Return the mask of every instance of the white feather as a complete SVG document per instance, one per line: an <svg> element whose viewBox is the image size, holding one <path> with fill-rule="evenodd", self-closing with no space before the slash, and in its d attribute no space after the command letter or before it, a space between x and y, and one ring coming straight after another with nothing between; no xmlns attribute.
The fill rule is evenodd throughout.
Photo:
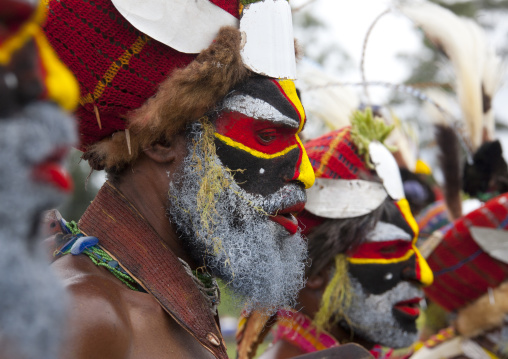
<svg viewBox="0 0 508 359"><path fill-rule="evenodd" d="M307 123L303 132L304 138L313 138L318 137L328 132L342 128L350 125L350 117L353 111L359 108L360 102L358 95L353 91L343 86L338 85L340 81L316 65L305 59L298 64L298 81L295 83L301 92L302 100L307 116Z"/></svg>
<svg viewBox="0 0 508 359"><path fill-rule="evenodd" d="M427 38L443 50L451 62L456 76L456 91L464 120L469 133L470 140L474 150L482 144L484 128L493 132L493 119L490 114L484 118L483 107L482 84L492 98L499 85L498 78L500 78L499 69L500 61L488 44L483 29L472 20L459 17L450 11L444 8L429 2L407 3L398 5L399 10L413 21L419 27L423 30Z"/></svg>

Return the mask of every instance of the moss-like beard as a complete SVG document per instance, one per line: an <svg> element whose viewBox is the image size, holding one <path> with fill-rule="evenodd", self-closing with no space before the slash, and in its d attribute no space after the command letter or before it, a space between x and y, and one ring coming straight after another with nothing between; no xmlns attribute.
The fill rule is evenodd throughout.
<svg viewBox="0 0 508 359"><path fill-rule="evenodd" d="M348 330L352 330L354 334L373 343L392 348L401 348L408 347L419 338L415 320L403 321L394 314L393 306L397 303L401 301L417 297L423 297L423 291L417 286L407 281L403 281L393 288L381 294L377 295L366 293L357 279L349 275L349 279L353 293L351 304L342 311L347 318L347 322L344 320L339 323Z"/></svg>
<svg viewBox="0 0 508 359"><path fill-rule="evenodd" d="M206 122L198 122L191 125L188 135L188 154L179 173L175 176L170 184L168 209L170 220L175 224L183 239L188 244L189 252L198 265L202 265L214 276L223 279L233 291L243 299L247 310L259 310L270 313L280 308L294 305L299 290L304 286L304 271L306 256L306 245L300 233L291 235L281 226L270 220L267 213L274 213L279 209L288 207L306 200L305 190L297 184L289 184L273 194L265 197L248 193L241 189L233 178L233 172L225 168L215 153L213 142L213 126Z"/></svg>
<svg viewBox="0 0 508 359"><path fill-rule="evenodd" d="M0 357L32 359L33 358L57 358L63 335L63 324L66 307L66 293L49 266L48 254L42 247L37 232L38 224L42 211L60 203L66 197L61 191L45 183L35 182L32 178L33 167L47 157L57 148L66 148L75 143L76 137L74 126L74 120L63 113L54 105L47 103L34 103L24 108L22 112L0 120L0 249Z"/></svg>

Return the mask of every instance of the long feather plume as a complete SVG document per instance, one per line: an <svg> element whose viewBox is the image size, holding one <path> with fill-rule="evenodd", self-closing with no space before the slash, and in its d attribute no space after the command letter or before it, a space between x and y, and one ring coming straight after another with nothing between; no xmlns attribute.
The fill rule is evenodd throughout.
<svg viewBox="0 0 508 359"><path fill-rule="evenodd" d="M470 141L474 151L478 148L485 138L484 131L493 136L494 123L489 104L495 92L499 87L500 69L501 61L487 42L484 30L472 20L458 17L449 10L429 2L406 2L398 5L398 9L423 30L428 39L436 45L449 59L453 67L456 79L456 91L464 120L469 133ZM484 107L489 110L484 113Z"/></svg>
<svg viewBox="0 0 508 359"><path fill-rule="evenodd" d="M316 65L307 60L303 60L299 65L297 87L301 90L302 100L308 120L305 128L303 132L305 138L314 138L333 130L339 129L344 127L350 125L350 116L360 105L360 100L357 94L353 91L347 88L339 86L325 86L331 82L336 82L336 79Z"/></svg>
<svg viewBox="0 0 508 359"><path fill-rule="evenodd" d="M438 124L435 126L436 130L436 139L440 152L438 156L438 160L444 176L444 187L445 201L452 221L462 216L462 206L461 193L462 183L461 164L460 149L457 137L454 130L448 126Z"/></svg>

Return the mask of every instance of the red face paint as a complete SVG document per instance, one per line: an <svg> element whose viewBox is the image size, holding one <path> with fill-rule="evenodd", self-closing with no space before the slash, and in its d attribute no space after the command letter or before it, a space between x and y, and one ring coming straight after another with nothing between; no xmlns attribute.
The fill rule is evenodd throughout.
<svg viewBox="0 0 508 359"><path fill-rule="evenodd" d="M244 150L257 157L262 157L262 154L271 155L277 154L296 146L298 143L296 138L297 128L293 128L269 121L257 120L238 112L223 112L215 122L217 134L225 137L239 144L245 146Z"/></svg>

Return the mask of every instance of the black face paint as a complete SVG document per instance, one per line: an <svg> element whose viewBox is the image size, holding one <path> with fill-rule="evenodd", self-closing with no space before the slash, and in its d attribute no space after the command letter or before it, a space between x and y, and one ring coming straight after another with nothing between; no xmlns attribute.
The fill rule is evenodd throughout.
<svg viewBox="0 0 508 359"><path fill-rule="evenodd" d="M380 264L355 264L349 263L349 273L358 280L367 294L379 295L393 288L402 281L407 280L416 280L416 256L412 255L408 260L396 263Z"/></svg>
<svg viewBox="0 0 508 359"><path fill-rule="evenodd" d="M264 196L274 193L286 184L293 178L296 166L300 156L300 150L296 148L284 155L273 159L265 159L254 156L246 152L224 144L222 141L216 139L215 142L218 156L226 167L232 170L240 170L234 173L234 178L238 185L247 192Z"/></svg>

